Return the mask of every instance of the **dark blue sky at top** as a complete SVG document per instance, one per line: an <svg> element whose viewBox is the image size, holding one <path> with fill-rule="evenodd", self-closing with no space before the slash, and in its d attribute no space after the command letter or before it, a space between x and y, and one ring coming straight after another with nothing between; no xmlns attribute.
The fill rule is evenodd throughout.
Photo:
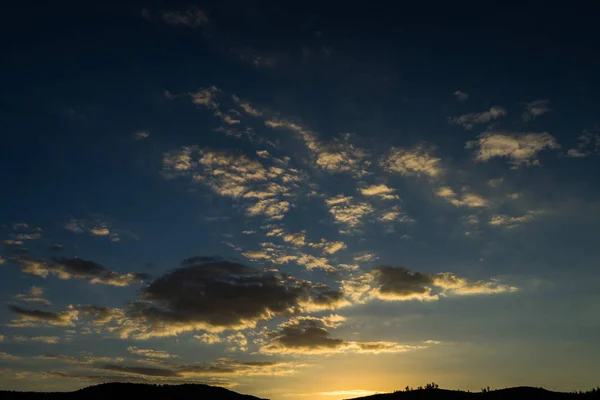
<svg viewBox="0 0 600 400"><path fill-rule="evenodd" d="M227 0L210 2L13 2L0 14L0 241L11 235L11 223L22 222L43 228L43 240L26 243L30 255L49 258L51 244L65 245L64 255L93 259L119 272L143 271L158 275L193 255L218 255L244 259L221 242L228 239L250 250L256 247L257 239L239 234L242 229L258 229L262 221L242 218L235 202L182 180L160 178L163 153L187 145L234 150L251 155L265 146L237 140L216 131L220 124L210 112L191 103L185 94L213 86L313 130L325 141L347 131L356 134L356 143L381 156L393 146L411 146L420 141L434 144L438 156L452 165L453 185L469 184L483 192L489 179L505 176L510 191L530 192L528 208L551 208L561 215L515 231L490 230L484 239L466 240L456 221L466 213L449 204L439 204L430 187L394 177L384 179L397 189L409 214L418 221L410 243L375 228L362 235L342 237L354 253L375 250L381 263L414 266L417 270L456 271L482 280L492 275L521 276L524 287L558 276L565 284L560 298L544 293L531 308L539 311L548 303L567 315L566 298L584 309L589 297L576 297L582 287L588 296L597 281L600 188L597 183L600 157L564 158L584 131L597 132L600 127L600 35L597 25L600 6L591 2L420 2L292 2ZM563 148L538 154L543 166L523 166L512 171L503 158L476 165L464 144L486 130L484 123L469 130L447 121L451 117L488 110L493 106L504 106L508 115L492 122L494 129L511 132L550 132ZM308 199L298 199L298 205L285 219L289 231L307 230L312 237L340 238L324 206ZM105 221L119 232L118 244L87 235L75 236L63 227L71 218ZM162 13L196 6L210 18L201 28L175 27L164 22ZM120 288L101 288L77 281L77 296L90 298L98 294L115 307L132 297ZM270 131L259 121L250 122L257 133L297 150L299 158L307 154L288 131ZM330 196L355 190L356 182L348 176L326 177L323 171L320 190ZM0 291L25 291L30 284L17 269L3 266L5 277L0 284ZM520 117L527 103L548 98L551 112L527 122ZM76 283L48 279L42 283L58 291ZM592 336L598 326L584 333L582 326L571 338ZM546 320L526 331L535 336L548 324ZM386 304L375 313L394 315L394 305ZM503 304L514 310L523 304L515 297ZM148 139L132 140L133 132L149 131ZM321 271L300 271L293 272L326 279ZM453 94L457 90L470 94L467 100L459 102ZM459 335L460 327L448 327L448 335ZM63 295L61 305L74 303L71 296ZM5 245L0 255L12 256ZM547 337L560 336L562 327Z"/></svg>
<svg viewBox="0 0 600 400"><path fill-rule="evenodd" d="M35 214L41 218L89 211L125 216L137 222L160 219L165 205L181 204L184 210L190 199L176 198L154 174L161 160L154 156L165 148L198 141L218 147L226 145L226 139L208 131L193 105L167 102L162 92L185 93L210 84L300 119L324 137L348 131L367 138L379 149L426 140L435 141L445 154L456 159L465 157L463 148L470 132L447 124L447 117L503 104L510 113L505 119L525 131L536 129L537 120L525 127L519 119L521 105L536 98L550 98L553 111L543 122L565 147L573 146L582 130L594 127L597 122L599 77L598 36L594 22L595 8L591 3L574 5L534 2L449 5L438 2L415 5L360 2L335 3L311 2L297 3L225 1L198 3L212 21L201 29L176 29L160 21L160 12L190 5L158 2L82 4L71 2L57 4L11 4L1 17L3 53L1 107L2 136L1 159L4 178L3 219L19 220ZM596 162L590 159L584 168L565 166L555 171L555 180L584 185L593 179ZM256 68L239 57L238 52L276 57L277 67ZM150 129L155 143L130 143L128 134L139 129ZM454 102L451 93L457 88L472 95L467 105ZM149 18L142 18L142 10L147 10Z"/></svg>

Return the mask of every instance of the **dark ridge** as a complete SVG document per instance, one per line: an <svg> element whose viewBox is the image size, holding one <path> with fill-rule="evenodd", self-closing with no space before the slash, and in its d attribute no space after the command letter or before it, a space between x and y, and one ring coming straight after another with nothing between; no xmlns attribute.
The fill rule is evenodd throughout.
<svg viewBox="0 0 600 400"><path fill-rule="evenodd" d="M470 392L458 390L449 390L432 387L428 385L428 387L398 391L391 393L379 394L351 399L354 400L422 400L434 399L445 400L477 400L527 399L595 399L600 399L600 389L595 389L585 392L574 392L570 393L550 391L546 389L526 386L500 389L494 390L484 389L480 392Z"/></svg>
<svg viewBox="0 0 600 400"><path fill-rule="evenodd" d="M32 399L55 399L59 400L70 399L100 399L104 400L115 399L122 399L126 398L131 400L140 398L145 400L152 399L184 399L207 400L211 399L218 400L266 400L254 396L241 394L224 388L200 384L162 385L143 384L133 383L106 383L88 387L72 392L32 392L0 391L0 399L5 400L17 399L21 400Z"/></svg>

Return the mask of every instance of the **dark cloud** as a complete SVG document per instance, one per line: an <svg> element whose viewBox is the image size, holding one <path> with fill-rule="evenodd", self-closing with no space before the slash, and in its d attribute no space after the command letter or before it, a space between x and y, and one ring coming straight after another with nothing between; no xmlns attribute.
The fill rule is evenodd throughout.
<svg viewBox="0 0 600 400"><path fill-rule="evenodd" d="M42 324L46 324L54 326L75 326L74 321L76 321L78 317L78 311L74 310L69 310L62 312L53 312L34 309L27 309L14 305L8 305L10 310L19 315L19 319L12 322L10 326L19 327L36 326Z"/></svg>
<svg viewBox="0 0 600 400"><path fill-rule="evenodd" d="M403 267L380 266L372 270L372 274L379 287L379 291L383 294L392 294L401 297L409 297L417 295L425 295L429 293L431 289L428 285L434 283L434 277L428 273L412 272Z"/></svg>
<svg viewBox="0 0 600 400"><path fill-rule="evenodd" d="M181 266L157 278L139 292L139 300L131 302L124 309L82 305L76 307L83 317L90 318L92 325L105 327L107 331L118 334L123 338L132 337L143 339L154 337L177 335L182 332L198 330L217 332L229 329L238 330L256 326L259 321L265 321L277 316L287 316L339 307L344 301L342 293L324 286L314 287L309 281L299 281L288 275L283 275L273 270L261 270L238 263L210 257L193 257L181 261Z"/></svg>
<svg viewBox="0 0 600 400"><path fill-rule="evenodd" d="M346 319L337 315L319 318L313 317L298 317L280 325L278 331L266 331L265 336L267 343L260 347L259 352L267 354L325 354L346 352L363 353L387 353L400 352L427 347L430 343L414 345L405 345L394 342L363 342L349 341L332 337L326 328L335 328Z"/></svg>
<svg viewBox="0 0 600 400"><path fill-rule="evenodd" d="M130 374L134 374L147 376L162 377L176 377L178 376L177 372L168 369L149 367L142 367L134 366L134 367L118 365L111 364L108 364L97 367L100 369L114 372L118 372Z"/></svg>
<svg viewBox="0 0 600 400"><path fill-rule="evenodd" d="M310 298L309 290L298 285L284 282L276 273L263 271L237 263L211 258L195 257L182 261L182 266L158 278L141 290L140 295L143 301L133 303L129 310L132 314L149 322L156 327L161 327L164 335L174 334L178 332L199 329L218 331L226 329L237 329L255 326L256 322L269 319L273 316L287 314L300 309L300 304ZM162 335L156 329L155 334Z"/></svg>
<svg viewBox="0 0 600 400"><path fill-rule="evenodd" d="M24 257L21 257L16 260L23 272L45 278L49 275L54 275L66 280L73 278L76 279L87 279L93 284L97 283L115 286L125 286L148 279L148 275L143 273L129 273L121 274L110 270L95 262L76 257L70 258L55 258L50 261L33 259Z"/></svg>
<svg viewBox="0 0 600 400"><path fill-rule="evenodd" d="M471 280L461 277L449 272L432 273L411 272L404 267L380 266L367 273L357 275L350 279L341 282L345 295L356 303L363 303L369 300L375 299L395 301L410 300L433 301L445 296L454 295L463 296L508 293L518 291L517 287L502 284L495 279L486 280Z"/></svg>

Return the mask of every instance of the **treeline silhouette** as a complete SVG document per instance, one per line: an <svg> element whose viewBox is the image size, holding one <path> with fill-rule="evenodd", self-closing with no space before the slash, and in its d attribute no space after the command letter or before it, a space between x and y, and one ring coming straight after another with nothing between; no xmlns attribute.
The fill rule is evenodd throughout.
<svg viewBox="0 0 600 400"><path fill-rule="evenodd" d="M480 399L491 400L520 399L600 399L600 387L585 391L569 392L555 392L540 388L524 386L492 390L489 386L483 388L478 392L455 390L440 389L438 384L432 382L416 388L406 386L404 390L397 390L392 393L372 395L353 399L354 400L415 400L428 399L451 400L455 399L476 400Z"/></svg>
<svg viewBox="0 0 600 400"><path fill-rule="evenodd" d="M141 398L145 400L151 399L196 400L267 400L249 395L240 394L224 388L200 384L164 385L129 383L106 383L70 392L36 392L0 391L0 399L4 400L53 399L59 400L78 399L94 400L99 399L106 400L111 398L118 399L127 398L134 399ZM600 387L585 391L571 392L554 392L542 388L528 387L516 387L493 390L487 387L478 392L455 390L440 389L436 383L432 382L425 385L414 388L408 386L404 389L385 394L380 394L352 399L357 400L425 400L429 399L444 400L464 399L468 400L539 399L600 399Z"/></svg>

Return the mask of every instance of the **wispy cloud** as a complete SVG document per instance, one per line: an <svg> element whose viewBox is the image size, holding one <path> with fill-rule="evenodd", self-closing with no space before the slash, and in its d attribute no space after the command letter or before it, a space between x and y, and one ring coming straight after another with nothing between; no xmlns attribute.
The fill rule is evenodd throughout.
<svg viewBox="0 0 600 400"><path fill-rule="evenodd" d="M459 101L463 101L467 100L470 96L466 93L459 90L456 90L453 94Z"/></svg>
<svg viewBox="0 0 600 400"><path fill-rule="evenodd" d="M561 148L555 137L546 132L542 133L517 133L495 132L488 132L478 136L477 140L468 141L465 147L468 149L474 149L475 160L481 162L486 162L493 158L507 158L512 165L513 170L523 165L541 165L538 157L538 153L545 150L557 149Z"/></svg>
<svg viewBox="0 0 600 400"><path fill-rule="evenodd" d="M537 117L547 113L551 110L548 105L549 101L550 100L545 99L541 100L536 100L526 104L525 110L523 114L522 113L522 118L525 122L536 118Z"/></svg>
<svg viewBox="0 0 600 400"><path fill-rule="evenodd" d="M433 156L433 148L427 146L423 144L419 144L411 148L400 148L392 147L388 154L380 161L380 166L384 171L392 173L398 173L405 176L418 176L423 175L429 178L437 178L441 176L444 171L441 158Z"/></svg>
<svg viewBox="0 0 600 400"><path fill-rule="evenodd" d="M209 18L207 16L204 11L196 7L194 7L187 10L179 11L175 11L165 12L162 16L165 22L171 25L176 26L181 26L185 27L196 28L204 25L209 22Z"/></svg>
<svg viewBox="0 0 600 400"><path fill-rule="evenodd" d="M493 106L487 111L476 113L471 113L462 115L457 117L453 117L449 118L449 122L451 123L460 125L469 130L473 128L477 124L484 124L497 119L508 114L504 108L496 106Z"/></svg>

